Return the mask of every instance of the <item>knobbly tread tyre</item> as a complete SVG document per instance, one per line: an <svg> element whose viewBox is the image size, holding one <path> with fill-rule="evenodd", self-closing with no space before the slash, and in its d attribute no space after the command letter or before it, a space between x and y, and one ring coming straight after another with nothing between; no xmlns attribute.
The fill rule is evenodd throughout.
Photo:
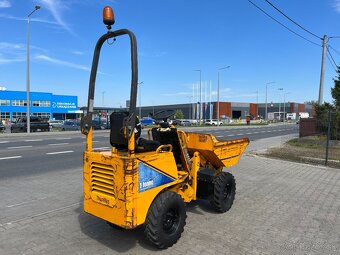
<svg viewBox="0 0 340 255"><path fill-rule="evenodd" d="M215 210L220 213L223 213L227 211L232 207L236 192L236 184L234 176L230 173L226 172L222 172L215 177L214 182L214 192L213 197L211 201L211 203ZM226 199L225 196L225 190L227 187L227 185L229 190L227 191L228 193Z"/></svg>
<svg viewBox="0 0 340 255"><path fill-rule="evenodd" d="M181 234L184 230L184 227L186 223L186 213L185 204L181 196L174 192L170 191L165 191L158 195L150 206L145 223L145 234L147 239L155 246L159 249L165 249L171 246L176 243L181 236ZM168 214L170 210L174 210L178 212L178 222L172 224L176 225L173 230L167 232L164 228L164 218Z"/></svg>

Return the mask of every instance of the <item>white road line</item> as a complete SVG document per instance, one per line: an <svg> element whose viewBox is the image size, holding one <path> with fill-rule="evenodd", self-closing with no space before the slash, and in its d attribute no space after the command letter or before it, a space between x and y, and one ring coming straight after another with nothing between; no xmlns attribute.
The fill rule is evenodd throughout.
<svg viewBox="0 0 340 255"><path fill-rule="evenodd" d="M10 208L22 205L33 202L44 199L46 199L46 197L42 197L44 198L39 198L28 201L27 201L20 203L9 205L5 207Z"/></svg>
<svg viewBox="0 0 340 255"><path fill-rule="evenodd" d="M97 148L93 148L93 150L107 150L111 148L108 147L101 147Z"/></svg>
<svg viewBox="0 0 340 255"><path fill-rule="evenodd" d="M34 146L18 146L16 147L8 147L8 149L15 149L26 148L30 148Z"/></svg>
<svg viewBox="0 0 340 255"><path fill-rule="evenodd" d="M50 146L54 146L63 145L67 145L70 143L56 143L54 144L47 144Z"/></svg>
<svg viewBox="0 0 340 255"><path fill-rule="evenodd" d="M240 134L235 134L238 135L245 135L242 133L238 133Z"/></svg>
<svg viewBox="0 0 340 255"><path fill-rule="evenodd" d="M235 136L234 134L229 134L231 135L227 135L228 137Z"/></svg>
<svg viewBox="0 0 340 255"><path fill-rule="evenodd" d="M0 144L9 143L9 141L0 141Z"/></svg>
<svg viewBox="0 0 340 255"><path fill-rule="evenodd" d="M251 133L247 133L245 134L249 135L254 133L249 132Z"/></svg>
<svg viewBox="0 0 340 255"><path fill-rule="evenodd" d="M56 138L56 140L69 140L73 138L71 138Z"/></svg>
<svg viewBox="0 0 340 255"><path fill-rule="evenodd" d="M44 215L45 215L59 211L70 208L76 206L80 205L83 202L78 202L76 203L62 207L54 209L40 213L26 217L9 222L4 223L0 223L0 228L1 226L10 225L24 220L31 219Z"/></svg>
<svg viewBox="0 0 340 255"><path fill-rule="evenodd" d="M22 156L12 156L10 157L6 157L0 158L0 160L13 159L22 158Z"/></svg>
<svg viewBox="0 0 340 255"><path fill-rule="evenodd" d="M43 141L43 139L31 139L29 140L23 140L26 142L32 142L39 141Z"/></svg>
<svg viewBox="0 0 340 255"><path fill-rule="evenodd" d="M54 152L46 153L48 155L63 154L69 153L73 153L75 151L62 151L58 152Z"/></svg>
<svg viewBox="0 0 340 255"><path fill-rule="evenodd" d="M215 137L219 138L223 137L225 137L221 135Z"/></svg>

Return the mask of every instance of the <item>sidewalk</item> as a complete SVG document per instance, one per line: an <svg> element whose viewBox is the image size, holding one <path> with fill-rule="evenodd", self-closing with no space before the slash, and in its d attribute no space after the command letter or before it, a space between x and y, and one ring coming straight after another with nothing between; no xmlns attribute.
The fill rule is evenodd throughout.
<svg viewBox="0 0 340 255"><path fill-rule="evenodd" d="M146 254L216 254L309 254L335 254L340 254L340 169L312 166L272 159L244 155L237 166L229 170L235 175L237 186L236 200L230 211L224 214L215 214L207 201L200 200L187 205L187 224L181 238L176 245L164 251L157 251L145 241L141 228L134 230L116 230L109 227L104 221L83 213L81 204L82 196L82 174L81 169L66 170L62 173L46 174L12 180L0 181L0 193L9 201L20 193L15 202L26 201L26 195L31 199L44 193L49 198L36 203L34 216L19 218L9 224L0 217L0 254ZM281 143L281 139L264 139L251 143L249 150L261 148L269 144ZM12 208L12 216L23 212L21 206ZM0 213L7 205L2 203L0 207ZM22 188L20 181L26 184ZM41 189L48 186L46 190Z"/></svg>

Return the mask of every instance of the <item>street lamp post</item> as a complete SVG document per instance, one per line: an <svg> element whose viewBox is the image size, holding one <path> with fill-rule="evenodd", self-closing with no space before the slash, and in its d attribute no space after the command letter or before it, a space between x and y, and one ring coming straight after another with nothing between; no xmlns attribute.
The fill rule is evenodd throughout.
<svg viewBox="0 0 340 255"><path fill-rule="evenodd" d="M285 106L286 100L285 99L285 95L290 94L290 92L287 92L283 94L284 98L284 122L286 122L286 118L285 109L286 111Z"/></svg>
<svg viewBox="0 0 340 255"><path fill-rule="evenodd" d="M279 123L281 120L281 103L279 98ZM278 90L283 91L283 88L278 88Z"/></svg>
<svg viewBox="0 0 340 255"><path fill-rule="evenodd" d="M27 109L26 112L26 117L27 123L26 121L27 127L27 133L30 133L30 17L33 13L41 8L40 6L35 6L35 9L28 15L27 24L27 53L26 80L26 95L27 93L26 100Z"/></svg>
<svg viewBox="0 0 340 255"><path fill-rule="evenodd" d="M202 73L200 69L197 70L192 70L195 71L196 71L200 73L200 90L199 88L200 92L199 107L199 121L201 125L202 117L202 86L201 73Z"/></svg>
<svg viewBox="0 0 340 255"><path fill-rule="evenodd" d="M218 126L220 122L219 123L220 119L220 78L219 80L220 75L219 74L220 70L224 70L225 69L230 68L230 66L224 66L226 67L219 68L218 71L218 83L217 98L217 120Z"/></svg>
<svg viewBox="0 0 340 255"><path fill-rule="evenodd" d="M265 120L268 120L268 111L267 100L268 92L267 94L268 86L269 84L273 84L276 82L274 81L272 82L270 82L266 83L266 90L265 105Z"/></svg>

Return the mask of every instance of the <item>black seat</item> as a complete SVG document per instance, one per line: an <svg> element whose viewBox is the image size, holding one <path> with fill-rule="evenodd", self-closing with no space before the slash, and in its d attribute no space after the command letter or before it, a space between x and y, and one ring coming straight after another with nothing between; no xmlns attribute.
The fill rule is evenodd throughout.
<svg viewBox="0 0 340 255"><path fill-rule="evenodd" d="M110 144L120 150L127 150L128 146L128 140L124 137L123 128L123 123L125 118L128 117L128 112L113 112L110 116Z"/></svg>
<svg viewBox="0 0 340 255"><path fill-rule="evenodd" d="M151 131L153 140L158 142L162 145L171 144L173 149L173 152L175 159L177 165L183 165L183 163L181 157L181 151L180 142L178 137L177 130L176 128L166 128L163 132L162 128L153 128Z"/></svg>
<svg viewBox="0 0 340 255"><path fill-rule="evenodd" d="M143 138L139 138L137 143L136 152L145 152L154 151L161 145L160 142L152 140L150 140Z"/></svg>

